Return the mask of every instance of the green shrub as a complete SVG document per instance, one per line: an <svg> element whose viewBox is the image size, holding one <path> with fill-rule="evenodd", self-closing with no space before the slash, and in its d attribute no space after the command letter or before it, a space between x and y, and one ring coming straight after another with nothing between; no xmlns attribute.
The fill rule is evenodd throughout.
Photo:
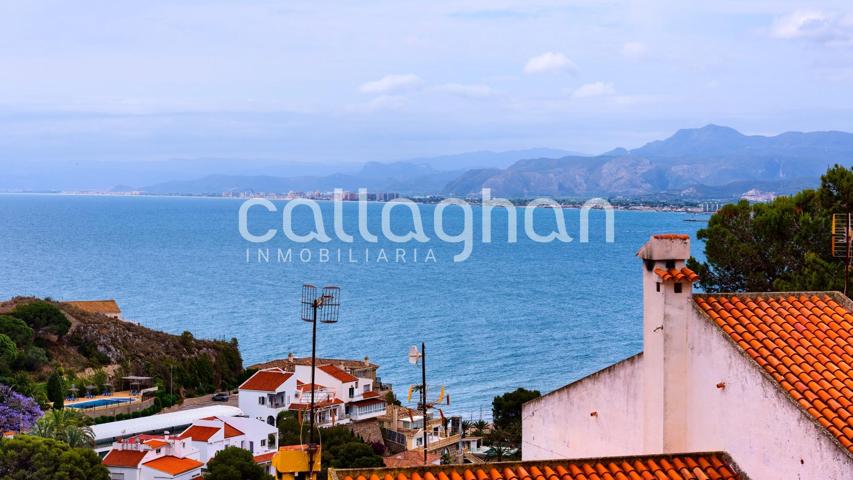
<svg viewBox="0 0 853 480"><path fill-rule="evenodd" d="M65 335L70 328L71 323L57 307L50 303L42 301L36 301L29 303L16 306L12 311L11 315L22 320L35 331L45 330L61 337Z"/></svg>

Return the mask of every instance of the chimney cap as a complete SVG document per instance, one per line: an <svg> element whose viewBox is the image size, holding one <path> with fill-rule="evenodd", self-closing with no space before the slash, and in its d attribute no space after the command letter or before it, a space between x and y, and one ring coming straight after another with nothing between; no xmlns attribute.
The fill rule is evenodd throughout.
<svg viewBox="0 0 853 480"><path fill-rule="evenodd" d="M690 257L690 239L689 235L683 234L656 234L651 237L641 248L636 255L645 260L653 260L657 261L668 260L685 260Z"/></svg>

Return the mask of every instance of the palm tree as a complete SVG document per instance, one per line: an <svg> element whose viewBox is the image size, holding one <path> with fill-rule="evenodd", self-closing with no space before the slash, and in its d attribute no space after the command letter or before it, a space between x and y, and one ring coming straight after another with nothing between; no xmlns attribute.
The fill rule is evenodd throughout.
<svg viewBox="0 0 853 480"><path fill-rule="evenodd" d="M466 420L462 420L460 425L461 429L461 436L464 438L472 427L472 421Z"/></svg>
<svg viewBox="0 0 853 480"><path fill-rule="evenodd" d="M483 436L487 427L488 427L488 423L485 420L481 419L473 422L472 426L474 430L474 436Z"/></svg>
<svg viewBox="0 0 853 480"><path fill-rule="evenodd" d="M50 410L43 417L38 420L31 433L36 436L53 439L67 443L70 447L90 447L94 445L95 436L92 430L86 423L86 417L73 409L64 409L60 410Z"/></svg>

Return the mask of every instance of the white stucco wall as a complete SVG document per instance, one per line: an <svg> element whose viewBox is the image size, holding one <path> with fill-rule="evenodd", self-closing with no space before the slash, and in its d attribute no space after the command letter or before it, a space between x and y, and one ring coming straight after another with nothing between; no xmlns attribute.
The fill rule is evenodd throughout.
<svg viewBox="0 0 853 480"><path fill-rule="evenodd" d="M522 416L522 450L523 460L533 460L639 454L642 443L643 421L642 386L642 355L641 353L523 405Z"/></svg>
<svg viewBox="0 0 853 480"><path fill-rule="evenodd" d="M687 441L684 450L693 451L721 450L728 452L752 480L806 479L823 480L853 479L853 460L811 416L799 409L787 395L759 370L758 366L735 346L724 333L696 310L692 310L688 333L690 349L689 371ZM725 382L725 388L717 389L716 384Z"/></svg>

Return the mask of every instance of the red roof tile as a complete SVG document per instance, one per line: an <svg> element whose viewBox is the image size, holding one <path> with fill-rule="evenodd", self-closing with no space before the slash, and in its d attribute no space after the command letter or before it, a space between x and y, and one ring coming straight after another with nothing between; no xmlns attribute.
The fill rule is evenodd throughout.
<svg viewBox="0 0 853 480"><path fill-rule="evenodd" d="M279 369L270 369L268 370L262 370L257 372L239 387L238 389L273 392L293 375L292 373L283 371Z"/></svg>
<svg viewBox="0 0 853 480"><path fill-rule="evenodd" d="M224 423L224 437L226 438L230 438L242 435L245 433L241 431L227 423Z"/></svg>
<svg viewBox="0 0 853 480"><path fill-rule="evenodd" d="M670 269L666 270L661 268L655 268L654 273L658 275L664 281L672 280L679 281L686 281L694 282L698 280L699 276L689 268L684 267L680 269Z"/></svg>
<svg viewBox="0 0 853 480"><path fill-rule="evenodd" d="M694 300L701 310L768 374L797 404L835 437L845 449L853 454L853 313L829 294L810 294L694 295Z"/></svg>
<svg viewBox="0 0 853 480"><path fill-rule="evenodd" d="M65 303L72 306L89 313L112 314L120 314L121 311L115 300L96 300L94 301L70 301Z"/></svg>
<svg viewBox="0 0 853 480"><path fill-rule="evenodd" d="M272 459L276 452L270 452L268 453L254 456L254 459L255 463L266 463L271 462Z"/></svg>
<svg viewBox="0 0 853 480"><path fill-rule="evenodd" d="M147 451L125 450L111 449L101 462L106 466L113 467L136 468L148 452Z"/></svg>
<svg viewBox="0 0 853 480"><path fill-rule="evenodd" d="M378 397L380 396L379 392L375 391L371 390L373 391L364 392L362 396L364 397L362 398L373 398Z"/></svg>
<svg viewBox="0 0 853 480"><path fill-rule="evenodd" d="M358 378L333 365L324 365L317 368L321 370L335 378L340 381L346 383L350 382L354 382L358 380Z"/></svg>
<svg viewBox="0 0 853 480"><path fill-rule="evenodd" d="M563 480L630 480L690 480L703 479L726 480L740 480L745 478L727 455L723 453L698 453L693 454L659 455L649 456L520 462L503 462L480 465L474 464L439 466L421 466L406 468L355 469L329 469L329 480L514 480L542 480L546 479Z"/></svg>
<svg viewBox="0 0 853 480"><path fill-rule="evenodd" d="M685 240L689 240L689 235L685 234L658 234L653 236L656 239L672 239Z"/></svg>
<svg viewBox="0 0 853 480"><path fill-rule="evenodd" d="M178 438L182 440L185 439L190 438L194 441L201 441L206 442L215 434L220 431L220 427L198 426L194 425L185 430Z"/></svg>
<svg viewBox="0 0 853 480"><path fill-rule="evenodd" d="M166 473L173 476L179 475L201 467L205 464L189 458L180 458L172 456L165 456L145 463L144 466Z"/></svg>

